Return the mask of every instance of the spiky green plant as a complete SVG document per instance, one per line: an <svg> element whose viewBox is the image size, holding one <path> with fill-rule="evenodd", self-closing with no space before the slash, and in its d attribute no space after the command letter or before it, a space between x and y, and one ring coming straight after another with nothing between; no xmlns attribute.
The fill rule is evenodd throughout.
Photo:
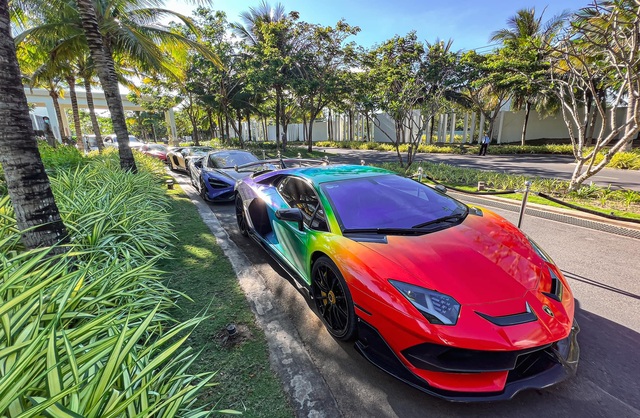
<svg viewBox="0 0 640 418"><path fill-rule="evenodd" d="M213 374L190 375L187 370L197 357L185 344L190 332L203 318L195 318L178 324L167 313L180 294L163 285L161 272L155 267L158 259L166 256L171 240L166 198L158 178L144 170L136 175L121 172L115 153L107 153L71 166L58 164L52 178L52 186L64 220L71 234L71 241L64 254L54 255L47 250L26 251L19 245L19 237L8 196L0 197L0 416L14 417L47 416L81 416L85 417L204 416L212 412L192 406L200 390L210 384Z"/></svg>

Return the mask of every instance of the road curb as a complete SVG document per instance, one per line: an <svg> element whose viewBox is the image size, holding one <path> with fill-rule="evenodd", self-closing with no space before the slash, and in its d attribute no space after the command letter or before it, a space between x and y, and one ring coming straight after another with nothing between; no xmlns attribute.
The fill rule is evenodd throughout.
<svg viewBox="0 0 640 418"><path fill-rule="evenodd" d="M264 331L269 348L271 367L279 377L289 398L296 417L317 418L325 418L342 417L341 413L329 387L317 369L302 342L295 327L288 317L277 309L273 293L266 287L266 280L239 249L231 239L207 204L201 200L188 181L174 176L174 180L180 185L185 193L196 207L202 219L216 238L217 242L229 260L238 278L239 283L249 303L259 325Z"/></svg>

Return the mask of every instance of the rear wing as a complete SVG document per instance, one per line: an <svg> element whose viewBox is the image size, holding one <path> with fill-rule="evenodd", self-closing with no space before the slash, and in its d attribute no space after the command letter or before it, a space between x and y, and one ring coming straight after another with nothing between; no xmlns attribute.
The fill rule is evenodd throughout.
<svg viewBox="0 0 640 418"><path fill-rule="evenodd" d="M239 172L242 171L256 171L254 170L248 170L252 167L267 166L265 167L273 166L263 171L271 171L275 169L282 169L296 167L303 167L325 165L329 164L328 158L326 157L323 159L314 159L292 158L281 158L262 160L238 166L234 166L235 171Z"/></svg>

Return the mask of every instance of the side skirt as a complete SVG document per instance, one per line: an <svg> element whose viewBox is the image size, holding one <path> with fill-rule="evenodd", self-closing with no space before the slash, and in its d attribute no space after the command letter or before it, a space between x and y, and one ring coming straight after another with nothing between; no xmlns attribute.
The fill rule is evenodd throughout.
<svg viewBox="0 0 640 418"><path fill-rule="evenodd" d="M249 236L263 248L278 264L293 280L298 290L306 297L310 300L312 299L310 287L298 273L288 265L288 263L275 251L268 244L261 236L251 229L249 231Z"/></svg>

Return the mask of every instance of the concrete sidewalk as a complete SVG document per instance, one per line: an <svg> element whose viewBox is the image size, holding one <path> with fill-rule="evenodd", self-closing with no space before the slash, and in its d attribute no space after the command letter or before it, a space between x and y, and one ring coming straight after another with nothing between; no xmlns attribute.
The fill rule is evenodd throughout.
<svg viewBox="0 0 640 418"><path fill-rule="evenodd" d="M195 205L201 217L212 233L230 261L259 325L264 331L269 347L271 367L279 377L294 409L297 418L327 418L342 417L341 413L330 389L314 364L295 327L286 314L275 309L274 296L265 284L265 279L230 238L208 205L199 196L186 177L170 173Z"/></svg>

